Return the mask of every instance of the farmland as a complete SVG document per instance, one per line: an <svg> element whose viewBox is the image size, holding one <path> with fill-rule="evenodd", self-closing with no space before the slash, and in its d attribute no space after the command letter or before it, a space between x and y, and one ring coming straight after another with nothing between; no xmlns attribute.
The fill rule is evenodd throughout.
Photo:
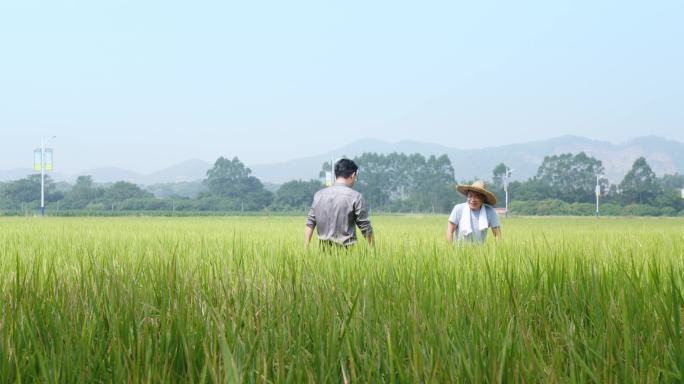
<svg viewBox="0 0 684 384"><path fill-rule="evenodd" d="M315 248L305 251L302 245L303 217L121 218L0 218L0 376L4 382L464 382L534 381L575 382L684 381L684 218L607 219L583 218L511 218L503 221L504 240L480 246L451 247L444 240L446 216L373 216L377 245L369 249L363 241L353 250L327 254Z"/></svg>

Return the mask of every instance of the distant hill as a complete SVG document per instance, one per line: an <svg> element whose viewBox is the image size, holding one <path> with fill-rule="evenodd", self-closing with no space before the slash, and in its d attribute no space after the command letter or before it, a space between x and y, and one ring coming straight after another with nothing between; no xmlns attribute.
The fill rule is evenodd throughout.
<svg viewBox="0 0 684 384"><path fill-rule="evenodd" d="M419 153L427 155L433 154L438 155L448 153L454 149L435 144L406 141L402 141L394 144L374 139L363 139L342 147L336 150L318 155L290 160L278 163L248 165L254 175L264 181L280 184L290 180L299 179L305 180L312 179L317 179L322 163L345 156L351 158L358 156L366 152L373 152L386 154L394 152L405 153Z"/></svg>
<svg viewBox="0 0 684 384"><path fill-rule="evenodd" d="M47 174L55 181L64 181L73 183L79 175L90 175L96 183L112 183L118 181L126 181L142 185L147 185L165 183L174 183L198 181L206 178L206 171L211 168L213 164L199 160L192 159L171 166L147 175L121 168L113 167L101 167L85 170L73 175L51 172ZM29 168L25 169L0 170L0 182L20 179L36 172Z"/></svg>
<svg viewBox="0 0 684 384"><path fill-rule="evenodd" d="M563 136L551 139L479 149L458 149L435 144L410 141L402 141L394 144L372 139L358 141L334 151L315 156L295 159L279 163L250 165L254 175L269 182L280 183L293 179L302 179L317 178L323 162L343 156L353 157L365 152L389 153L393 152L418 153L428 156L447 154L453 163L457 180L480 178L491 179L493 167L502 162L514 169L513 178L519 180L524 180L534 176L545 156L566 153L577 153L582 151L601 160L606 170L606 177L613 182L619 182L631 167L635 159L643 155L658 175L677 173L684 173L684 143L653 136L642 137L620 144L615 144L574 136Z"/></svg>
<svg viewBox="0 0 684 384"><path fill-rule="evenodd" d="M33 169L29 168L17 168L13 169L5 170L0 171L0 181L16 180L24 178L29 175L37 173Z"/></svg>
<svg viewBox="0 0 684 384"><path fill-rule="evenodd" d="M144 184L145 176L139 173L125 169L114 167L98 167L100 168L95 168L84 171L73 177L74 180L79 175L90 175L96 183L109 183L119 181L126 181L138 184Z"/></svg>
<svg viewBox="0 0 684 384"><path fill-rule="evenodd" d="M145 176L145 184L181 182L189 182L205 179L207 170L211 168L213 164L202 160L194 159L190 159L163 169Z"/></svg>
<svg viewBox="0 0 684 384"><path fill-rule="evenodd" d="M16 169L4 170L0 170L0 182L21 179L33 174L40 174L40 172L36 172L31 168L14 168ZM71 177L70 175L66 175L58 172L48 172L47 175L56 181L70 181Z"/></svg>
<svg viewBox="0 0 684 384"><path fill-rule="evenodd" d="M620 182L638 156L645 156L657 175L677 173L684 174L684 143L653 136L640 137L623 143L616 144L574 136L563 136L551 139L479 149L458 149L437 144L411 141L392 143L374 139L363 139L319 155L293 159L277 163L248 165L256 176L273 189L286 181L298 179L316 179L323 163L333 158L358 156L365 152L373 152L387 154L392 152L407 153L419 153L426 156L448 154L454 166L456 179L460 181L477 178L490 179L492 170L498 163L503 162L514 169L513 179L524 180L535 175L538 167L547 155L584 152L601 160L609 180L614 183ZM146 175L119 168L111 167L97 168L78 173L78 175L91 175L96 182L103 183L123 180L145 185L198 181L206 177L206 172L214 164L193 158ZM0 171L0 181L15 180L35 172L29 168ZM56 173L50 175L54 180L73 182L77 175L67 175Z"/></svg>

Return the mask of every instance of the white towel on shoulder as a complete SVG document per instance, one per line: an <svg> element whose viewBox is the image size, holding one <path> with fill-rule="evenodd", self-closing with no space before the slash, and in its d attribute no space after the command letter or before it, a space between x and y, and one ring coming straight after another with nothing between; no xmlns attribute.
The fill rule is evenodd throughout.
<svg viewBox="0 0 684 384"><path fill-rule="evenodd" d="M466 204L459 220L458 229L466 237L472 233L473 231L471 220L471 211L470 207ZM484 203L479 211L478 230L475 235L478 240L481 238L481 231L487 229L489 225L485 208Z"/></svg>

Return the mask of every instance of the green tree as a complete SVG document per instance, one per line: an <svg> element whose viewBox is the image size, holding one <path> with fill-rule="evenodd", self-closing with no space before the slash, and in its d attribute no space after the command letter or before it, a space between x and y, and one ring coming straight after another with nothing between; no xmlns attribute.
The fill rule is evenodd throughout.
<svg viewBox="0 0 684 384"><path fill-rule="evenodd" d="M492 188L496 190L503 190L504 178L508 168L504 163L499 163L492 171L493 176L492 181Z"/></svg>
<svg viewBox="0 0 684 384"><path fill-rule="evenodd" d="M170 198L174 199L185 198L195 198L202 192L207 190L206 186L200 181L192 181L188 182L159 183L148 186L145 188L159 198Z"/></svg>
<svg viewBox="0 0 684 384"><path fill-rule="evenodd" d="M455 184L454 171L453 167L448 156L444 155L436 158L434 155L429 157L426 161L418 161L417 167L409 168L409 179L413 185L408 185L412 191L410 199L413 208L418 211L441 212L447 212L452 208L454 200L455 193L453 188Z"/></svg>
<svg viewBox="0 0 684 384"><path fill-rule="evenodd" d="M384 154L370 153L365 153L353 159L359 166L359 176L356 188L361 192L372 209L386 209L408 211L421 211L442 212L450 209L455 197L453 186L455 182L453 167L447 155L425 157L419 154L408 155L397 153Z"/></svg>
<svg viewBox="0 0 684 384"><path fill-rule="evenodd" d="M631 169L625 176L620 184L621 195L624 203L629 204L649 204L658 195L659 187L657 184L655 174L643 156L635 160Z"/></svg>
<svg viewBox="0 0 684 384"><path fill-rule="evenodd" d="M304 210L311 206L314 194L323 187L323 184L317 180L301 181L303 180L295 180L283 183L277 191L272 205L273 209L280 210Z"/></svg>
<svg viewBox="0 0 684 384"><path fill-rule="evenodd" d="M550 194L549 198L558 198L567 202L589 202L593 201L597 175L603 174L604 169L601 161L586 155L583 151L575 155L570 153L545 157L537 172L535 179L547 186ZM600 184L603 191L608 187L608 183L605 179L601 179Z"/></svg>
<svg viewBox="0 0 684 384"><path fill-rule="evenodd" d="M5 202L6 208L15 209L19 209L23 204L35 202L39 203L41 196L41 175L30 175L25 178L5 183L0 191L0 196ZM50 177L46 175L44 180L45 202L55 202L63 199L63 194L55 189L55 184Z"/></svg>
<svg viewBox="0 0 684 384"><path fill-rule="evenodd" d="M143 190L136 184L124 181L119 181L104 190L103 199L108 202L122 202L128 199L141 198L150 198L154 196L151 193Z"/></svg>
<svg viewBox="0 0 684 384"><path fill-rule="evenodd" d="M523 182L517 181L509 182L509 201L539 201L547 199L554 194L548 185L534 178Z"/></svg>
<svg viewBox="0 0 684 384"><path fill-rule="evenodd" d="M318 175L320 179L324 179L326 177L326 173L328 172L332 172L332 167L331 162L326 162L328 161L324 162Z"/></svg>
<svg viewBox="0 0 684 384"><path fill-rule="evenodd" d="M671 208L677 211L681 210L684 206L683 199L681 198L681 194L680 190L676 189L670 189L662 190L662 188L652 201L652 205L661 208Z"/></svg>
<svg viewBox="0 0 684 384"><path fill-rule="evenodd" d="M667 190L671 189L680 190L684 187L684 176L677 173L671 175L666 173L663 177L658 179L658 183L663 190Z"/></svg>
<svg viewBox="0 0 684 384"><path fill-rule="evenodd" d="M682 199L681 191L684 187L684 175L676 174L671 175L667 174L662 177L657 179L658 189L658 193L653 202L654 205L663 209L671 213L671 210L667 210L667 208L671 208L677 211L684 209L684 199ZM670 214L663 214L669 216Z"/></svg>
<svg viewBox="0 0 684 384"><path fill-rule="evenodd" d="M356 188L363 194L366 201L371 209L381 208L387 205L390 200L390 196L400 194L399 179L401 175L396 173L398 168L397 163L400 162L400 156L397 154L384 155L375 153L365 153L353 159L360 168Z"/></svg>
<svg viewBox="0 0 684 384"><path fill-rule="evenodd" d="M203 181L209 191L200 195L200 199L204 199L206 204L200 204L204 206L210 202L217 202L216 198L225 201L219 204L221 210L259 210L264 208L272 202L273 194L265 189L260 180L251 175L251 170L248 168L235 156L231 161L223 157L219 157L212 168L207 171L207 178ZM213 199L205 200L211 196Z"/></svg>
<svg viewBox="0 0 684 384"><path fill-rule="evenodd" d="M215 196L234 197L238 195L240 190L243 186L238 184L243 184L250 178L251 170L248 168L235 156L231 161L223 157L219 157L212 168L207 171L207 177L204 182L207 186L210 194Z"/></svg>
<svg viewBox="0 0 684 384"><path fill-rule="evenodd" d="M93 186L93 181L91 176L79 176L73 188L66 194L61 206L66 209L83 209L89 204L94 202L103 196L104 192L103 188L97 188Z"/></svg>

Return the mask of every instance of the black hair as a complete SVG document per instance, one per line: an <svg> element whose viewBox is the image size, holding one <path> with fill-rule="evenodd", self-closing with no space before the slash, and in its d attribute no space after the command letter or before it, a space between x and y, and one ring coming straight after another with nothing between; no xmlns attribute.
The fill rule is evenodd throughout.
<svg viewBox="0 0 684 384"><path fill-rule="evenodd" d="M359 169L355 162L349 159L344 158L337 161L334 168L335 178L340 177L347 178L351 176L355 172Z"/></svg>

